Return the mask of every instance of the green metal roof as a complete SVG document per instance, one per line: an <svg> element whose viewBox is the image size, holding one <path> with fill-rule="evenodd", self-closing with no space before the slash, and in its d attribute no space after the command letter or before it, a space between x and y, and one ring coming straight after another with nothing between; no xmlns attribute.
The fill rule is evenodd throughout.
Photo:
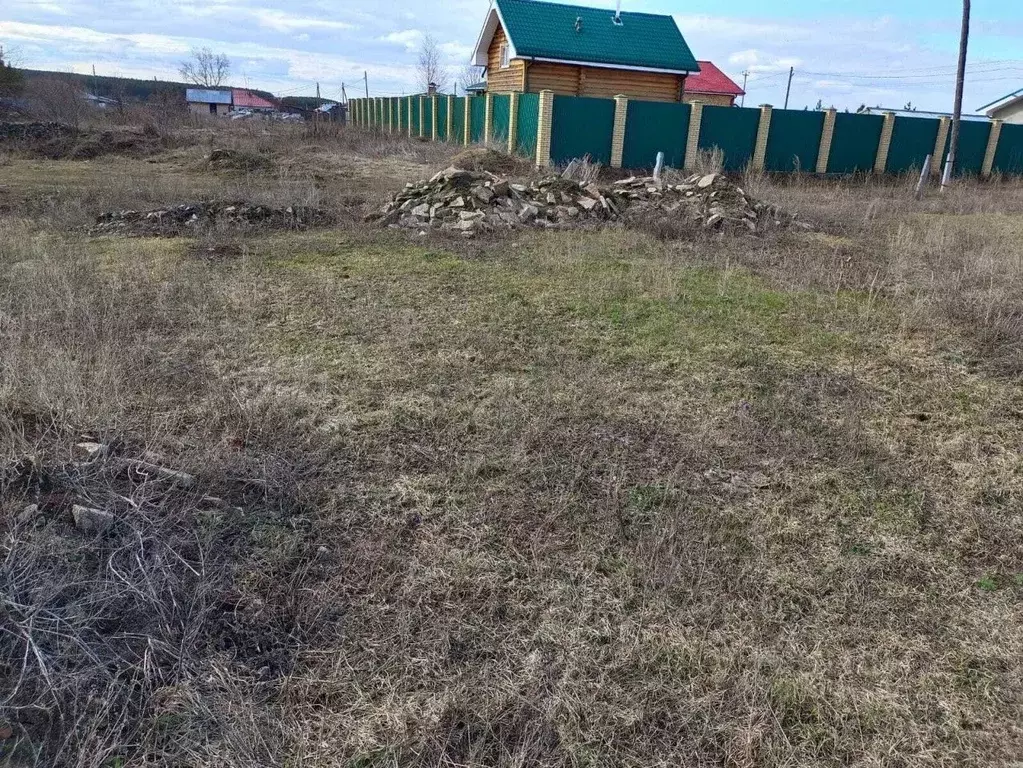
<svg viewBox="0 0 1023 768"><path fill-rule="evenodd" d="M553 59L619 66L691 72L698 72L700 68L690 49L671 16L623 11L620 15L621 24L615 24L613 10L531 0L495 0L498 10L517 57Z"/></svg>

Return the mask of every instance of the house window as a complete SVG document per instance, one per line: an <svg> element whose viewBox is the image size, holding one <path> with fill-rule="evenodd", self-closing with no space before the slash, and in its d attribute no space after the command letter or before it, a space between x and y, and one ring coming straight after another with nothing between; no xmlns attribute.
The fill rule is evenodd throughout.
<svg viewBox="0 0 1023 768"><path fill-rule="evenodd" d="M510 67L510 61L509 46L506 44L502 44L500 47L500 66L502 69Z"/></svg>

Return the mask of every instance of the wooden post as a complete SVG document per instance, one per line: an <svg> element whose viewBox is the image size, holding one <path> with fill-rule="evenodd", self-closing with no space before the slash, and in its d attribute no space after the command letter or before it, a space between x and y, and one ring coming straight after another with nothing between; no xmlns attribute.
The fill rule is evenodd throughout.
<svg viewBox="0 0 1023 768"><path fill-rule="evenodd" d="M446 127L445 135L448 142L453 141L453 127L454 123L453 118L453 114L455 106L455 97L450 94L447 96Z"/></svg>
<svg viewBox="0 0 1023 768"><path fill-rule="evenodd" d="M464 98L463 142L463 144L467 146L470 142L471 136L471 101L472 96L466 95Z"/></svg>
<svg viewBox="0 0 1023 768"><path fill-rule="evenodd" d="M516 145L516 137L518 117L518 110L519 94L516 92L511 92L509 99L509 114L508 137L508 154L514 154Z"/></svg>
<svg viewBox="0 0 1023 768"><path fill-rule="evenodd" d="M936 139L934 150L931 157L930 170L930 174L938 174L941 170L942 158L949 131L950 122L950 118L942 116L939 120L939 127Z"/></svg>
<svg viewBox="0 0 1023 768"><path fill-rule="evenodd" d="M388 127L388 132L393 133L395 129L394 122L394 99L389 97L386 100L387 105Z"/></svg>
<svg viewBox="0 0 1023 768"><path fill-rule="evenodd" d="M408 135L410 139L413 135L413 97L409 96L407 99L408 123Z"/></svg>
<svg viewBox="0 0 1023 768"><path fill-rule="evenodd" d="M837 115L837 110L833 107L826 110L821 136L818 155L816 165L816 173L826 175Z"/></svg>
<svg viewBox="0 0 1023 768"><path fill-rule="evenodd" d="M619 94L614 97L615 104L610 161L611 168L621 168L623 164L624 144L627 120L628 104L629 100L626 95Z"/></svg>
<svg viewBox="0 0 1023 768"><path fill-rule="evenodd" d="M684 160L684 168L690 170L695 167L699 149L699 141L702 119L703 103L697 102L691 104L691 108Z"/></svg>
<svg viewBox="0 0 1023 768"><path fill-rule="evenodd" d="M765 104L761 106L761 114L758 126L755 147L753 156L751 160L751 170L759 172L763 171L765 167L766 151L769 136L772 113L773 109L772 105Z"/></svg>
<svg viewBox="0 0 1023 768"><path fill-rule="evenodd" d="M895 112L888 111L884 113L884 120L880 137L874 165L874 174L884 174L887 167L887 161L892 139L895 122Z"/></svg>
<svg viewBox="0 0 1023 768"><path fill-rule="evenodd" d="M540 168L549 166L551 162L551 144L554 92L546 89L539 92L538 120L538 127L536 147L536 166Z"/></svg>
<svg viewBox="0 0 1023 768"><path fill-rule="evenodd" d="M999 140L1002 127L1002 120L992 120L988 140L981 171L981 176L985 178L990 177L992 173Z"/></svg>
<svg viewBox="0 0 1023 768"><path fill-rule="evenodd" d="M431 138L433 141L437 141L438 131L438 117L437 112L438 98L436 94L435 94L430 97L431 101Z"/></svg>
<svg viewBox="0 0 1023 768"><path fill-rule="evenodd" d="M492 139L492 124L493 102L493 93L488 91L485 96L485 115L484 122L483 143L488 144Z"/></svg>

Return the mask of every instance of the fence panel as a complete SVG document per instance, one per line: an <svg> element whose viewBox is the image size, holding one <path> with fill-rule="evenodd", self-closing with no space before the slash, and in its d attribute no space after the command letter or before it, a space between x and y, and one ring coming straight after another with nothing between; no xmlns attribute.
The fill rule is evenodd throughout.
<svg viewBox="0 0 1023 768"><path fill-rule="evenodd" d="M963 120L960 124L959 146L956 159L957 175L961 176L978 175L981 171L990 132L990 121Z"/></svg>
<svg viewBox="0 0 1023 768"><path fill-rule="evenodd" d="M539 113L539 95L535 93L521 93L518 98L518 115L516 125L516 139L515 144L517 153L531 158L535 156Z"/></svg>
<svg viewBox="0 0 1023 768"><path fill-rule="evenodd" d="M401 111L401 119L400 124L402 133L407 137L410 117L410 111L407 97L399 97L399 108Z"/></svg>
<svg viewBox="0 0 1023 768"><path fill-rule="evenodd" d="M411 120L410 118L411 134L414 136L418 136L420 132L420 99L414 96L411 100Z"/></svg>
<svg viewBox="0 0 1023 768"><path fill-rule="evenodd" d="M994 170L1001 173L1007 173L1023 174L1023 124L1003 124L994 158Z"/></svg>
<svg viewBox="0 0 1023 768"><path fill-rule="evenodd" d="M834 130L827 168L827 173L847 174L872 171L880 141L884 120L883 115L836 113Z"/></svg>
<svg viewBox="0 0 1023 768"><path fill-rule="evenodd" d="M453 136L449 139L460 144L463 140L464 132L464 105L465 97L458 97L454 100L453 125Z"/></svg>
<svg viewBox="0 0 1023 768"><path fill-rule="evenodd" d="M437 104L437 136L438 140L445 140L448 138L447 133L447 116L448 100L446 96L438 97Z"/></svg>
<svg viewBox="0 0 1023 768"><path fill-rule="evenodd" d="M563 96L554 96L551 147L551 159L554 164L561 164L573 159L588 156L594 161L606 164L610 163L615 104L614 100L585 97Z"/></svg>
<svg viewBox="0 0 1023 768"><path fill-rule="evenodd" d="M690 104L637 101L629 101L623 151L623 166L627 168L645 168L654 165L657 152L665 152L665 164L670 167L679 168L683 167L691 113Z"/></svg>
<svg viewBox="0 0 1023 768"><path fill-rule="evenodd" d="M510 120L510 95L504 94L495 94L492 96L491 135L491 140L503 144L507 143Z"/></svg>
<svg viewBox="0 0 1023 768"><path fill-rule="evenodd" d="M470 117L471 121L470 132L470 143L478 143L484 141L484 136L486 107L484 95L471 97L470 108Z"/></svg>
<svg viewBox="0 0 1023 768"><path fill-rule="evenodd" d="M723 152L723 168L729 171L741 171L746 167L753 155L760 118L760 109L705 105L703 109L698 148L709 150L716 148Z"/></svg>
<svg viewBox="0 0 1023 768"><path fill-rule="evenodd" d="M912 168L921 169L927 155L933 152L938 133L939 123L938 119L897 116L894 123L893 132L887 160L886 171L894 173L903 173Z"/></svg>
<svg viewBox="0 0 1023 768"><path fill-rule="evenodd" d="M431 99L426 96L423 100L422 135L428 138L432 137L433 104Z"/></svg>
<svg viewBox="0 0 1023 768"><path fill-rule="evenodd" d="M825 115L822 111L773 110L765 157L765 170L776 172L804 171L815 172Z"/></svg>

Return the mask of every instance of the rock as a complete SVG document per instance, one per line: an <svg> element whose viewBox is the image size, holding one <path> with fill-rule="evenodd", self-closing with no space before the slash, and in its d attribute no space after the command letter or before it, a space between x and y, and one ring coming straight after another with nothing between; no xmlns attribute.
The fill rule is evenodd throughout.
<svg viewBox="0 0 1023 768"><path fill-rule="evenodd" d="M23 525L29 524L35 520L39 513L39 504L30 504L25 507L18 515L16 519L17 523Z"/></svg>
<svg viewBox="0 0 1023 768"><path fill-rule="evenodd" d="M461 196L457 196L449 203L449 207L454 208L464 208L466 204L465 198Z"/></svg>
<svg viewBox="0 0 1023 768"><path fill-rule="evenodd" d="M495 183L492 188L495 196L504 197L508 195L510 190L510 186L508 182L503 180Z"/></svg>
<svg viewBox="0 0 1023 768"><path fill-rule="evenodd" d="M89 460L97 459L106 455L109 451L109 446L103 444L98 442L87 441L75 444L75 453L78 458Z"/></svg>
<svg viewBox="0 0 1023 768"><path fill-rule="evenodd" d="M99 534L110 529L116 521L114 514L107 511L75 504L72 508L72 513L75 525L80 530L86 533Z"/></svg>
<svg viewBox="0 0 1023 768"><path fill-rule="evenodd" d="M701 189L707 188L713 184L717 178L717 174L709 174L700 178L697 183L697 187Z"/></svg>
<svg viewBox="0 0 1023 768"><path fill-rule="evenodd" d="M590 211L598 205L598 200L591 198L583 197L578 200L577 203L584 211Z"/></svg>
<svg viewBox="0 0 1023 768"><path fill-rule="evenodd" d="M490 203L493 198L494 198L495 194L493 190L485 186L483 187L479 187L473 190L473 193L475 197L484 203Z"/></svg>
<svg viewBox="0 0 1023 768"><path fill-rule="evenodd" d="M528 223L534 221L537 217L539 213L538 208L532 205L525 205L520 211L517 218L523 223Z"/></svg>

